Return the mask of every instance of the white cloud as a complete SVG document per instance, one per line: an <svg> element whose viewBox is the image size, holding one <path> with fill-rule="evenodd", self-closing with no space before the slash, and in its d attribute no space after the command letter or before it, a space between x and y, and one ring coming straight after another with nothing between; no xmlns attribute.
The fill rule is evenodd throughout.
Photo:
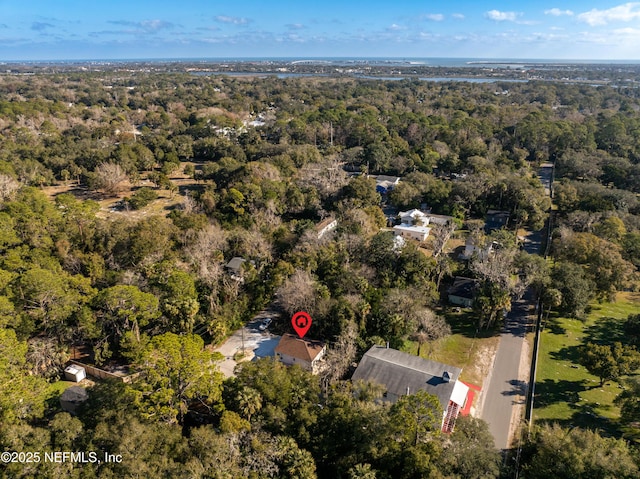
<svg viewBox="0 0 640 479"><path fill-rule="evenodd" d="M249 23L249 21L247 18L237 17L223 15L219 15L213 18L215 19L215 20L221 23L233 24L234 25L245 25Z"/></svg>
<svg viewBox="0 0 640 479"><path fill-rule="evenodd" d="M133 28L120 31L120 33L131 34L147 34L175 28L176 24L162 20L154 19L152 20L146 20L138 22L123 20L107 21L111 24L124 26ZM114 34L119 32L113 31L105 31L104 33Z"/></svg>
<svg viewBox="0 0 640 479"><path fill-rule="evenodd" d="M454 19L461 20L465 19L465 16L463 14L459 13L455 13L451 15Z"/></svg>
<svg viewBox="0 0 640 479"><path fill-rule="evenodd" d="M139 23L145 30L149 30L153 31L170 28L173 28L174 25L169 22L164 21L160 20L146 20Z"/></svg>
<svg viewBox="0 0 640 479"><path fill-rule="evenodd" d="M640 2L630 2L605 10L592 9L591 11L585 12L577 16L579 20L593 26L605 25L611 22L628 22L633 20L640 19Z"/></svg>
<svg viewBox="0 0 640 479"><path fill-rule="evenodd" d="M573 16L574 12L570 10L561 10L558 8L554 8L544 11L545 16L546 15L559 16L565 15L569 16Z"/></svg>
<svg viewBox="0 0 640 479"><path fill-rule="evenodd" d="M444 20L444 16L445 15L437 13L439 14L427 14L423 17L426 19L431 21L435 21L439 22Z"/></svg>
<svg viewBox="0 0 640 479"><path fill-rule="evenodd" d="M399 25L398 25L394 23L387 28L387 31L397 31L406 30L406 27Z"/></svg>
<svg viewBox="0 0 640 479"><path fill-rule="evenodd" d="M618 36L620 39L620 43L627 44L627 45L631 42L635 44L640 40L640 29L628 27L628 28L617 29L613 31L613 34Z"/></svg>
<svg viewBox="0 0 640 479"><path fill-rule="evenodd" d="M513 12L504 12L496 10L492 10L485 13L485 17L491 20L496 21L510 21L515 22L518 17L522 15L521 13Z"/></svg>

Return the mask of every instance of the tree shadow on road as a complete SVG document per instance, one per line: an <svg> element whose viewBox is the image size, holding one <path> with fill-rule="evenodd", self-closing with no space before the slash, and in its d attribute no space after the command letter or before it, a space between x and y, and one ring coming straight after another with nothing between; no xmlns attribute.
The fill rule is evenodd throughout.
<svg viewBox="0 0 640 479"><path fill-rule="evenodd" d="M512 386L510 390L503 391L501 394L506 396L509 395L518 395L525 396L528 388L527 382L520 380L513 379L507 382Z"/></svg>
<svg viewBox="0 0 640 479"><path fill-rule="evenodd" d="M524 404L526 401L526 396L528 388L527 382L520 380L513 379L507 382L511 385L511 389L503 391L500 393L504 396L509 396L520 397L522 400L513 400L511 404Z"/></svg>

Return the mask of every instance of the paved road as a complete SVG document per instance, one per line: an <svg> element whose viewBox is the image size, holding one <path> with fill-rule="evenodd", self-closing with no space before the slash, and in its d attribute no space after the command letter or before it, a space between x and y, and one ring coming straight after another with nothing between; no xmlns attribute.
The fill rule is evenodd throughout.
<svg viewBox="0 0 640 479"><path fill-rule="evenodd" d="M502 332L492 372L485 390L481 414L481 418L488 422L490 431L493 435L496 447L500 449L507 449L512 435L516 428L522 415L525 403L529 368L529 358L528 349L525 339L526 330L530 319L530 308L533 301L533 294L529 289L521 300L513 303L511 312L507 316Z"/></svg>
<svg viewBox="0 0 640 479"><path fill-rule="evenodd" d="M551 194L551 188L553 180L554 168L554 163L545 163L540 166L538 172L538 176L544 188L547 195L550 196Z"/></svg>
<svg viewBox="0 0 640 479"><path fill-rule="evenodd" d="M530 352L525 338L528 327L533 324L534 293L529 288L520 300L512 303L512 309L505 321L493 367L481 400L481 418L488 422L490 431L493 435L496 447L500 449L510 448L512 438L524 414L531 364ZM545 231L543 230L529 233L525 239L524 250L531 254L541 254ZM542 164L538 174L546 193L550 195L553 178L553 164Z"/></svg>

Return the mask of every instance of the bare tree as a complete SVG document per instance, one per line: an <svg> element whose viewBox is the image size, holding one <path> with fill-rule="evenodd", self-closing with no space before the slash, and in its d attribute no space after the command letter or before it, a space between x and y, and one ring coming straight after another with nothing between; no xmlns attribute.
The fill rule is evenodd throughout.
<svg viewBox="0 0 640 479"><path fill-rule="evenodd" d="M198 233L194 241L185 250L187 259L192 266L198 276L211 290L209 297L210 304L210 308L213 312L217 309L218 303L219 282L224 272L224 260L223 251L227 244L227 233L215 224L211 224Z"/></svg>
<svg viewBox="0 0 640 479"><path fill-rule="evenodd" d="M432 228L431 233L432 237L434 238L433 242L433 246L434 250L433 257L436 258L442 253L447 242L455 229L455 225L453 222L449 222L445 225L436 225Z"/></svg>
<svg viewBox="0 0 640 479"><path fill-rule="evenodd" d="M250 230L237 230L232 240L237 243L237 250L238 254L244 257L254 259L258 262L257 268L258 267L272 259L272 254L273 245L257 227L254 227Z"/></svg>
<svg viewBox="0 0 640 479"><path fill-rule="evenodd" d="M52 338L33 338L28 341L27 360L33 373L48 378L53 378L57 376L62 372L64 365L69 360L69 354L63 350L59 343Z"/></svg>
<svg viewBox="0 0 640 479"><path fill-rule="evenodd" d="M128 180L128 176L118 164L107 162L97 166L94 172L94 185L97 190L101 191L105 194L115 196L124 188L125 184Z"/></svg>
<svg viewBox="0 0 640 479"><path fill-rule="evenodd" d="M514 267L515 253L517 252L512 248L503 248L495 251L483 258L478 257L473 260L470 265L472 270L478 277L484 281L498 286L509 291L513 291L516 286L515 282L512 276Z"/></svg>
<svg viewBox="0 0 640 479"><path fill-rule="evenodd" d="M311 313L315 308L318 302L317 293L317 283L310 273L304 270L297 269L280 287L277 293L280 303L287 313L291 314L302 310Z"/></svg>
<svg viewBox="0 0 640 479"><path fill-rule="evenodd" d="M338 339L332 347L328 349L325 358L325 366L321 375L321 381L325 390L332 384L341 379L347 372L357 353L357 347L356 343L358 336L357 326L353 322L349 322Z"/></svg>
<svg viewBox="0 0 640 479"><path fill-rule="evenodd" d="M301 187L305 187L314 186L317 190L321 197L326 198L337 192L343 186L347 184L347 177L342 167L342 163L338 158L330 157L316 163L309 163L305 165L299 170L297 182Z"/></svg>
<svg viewBox="0 0 640 479"><path fill-rule="evenodd" d="M451 334L451 329L444 318L434 313L431 309L424 308L416 311L416 317L418 326L416 332L412 334L412 338L418 342L418 348L417 355L420 356L422 345L430 341L434 341Z"/></svg>
<svg viewBox="0 0 640 479"><path fill-rule="evenodd" d="M14 179L10 176L0 173L0 201L10 200L14 195L20 187L20 183Z"/></svg>

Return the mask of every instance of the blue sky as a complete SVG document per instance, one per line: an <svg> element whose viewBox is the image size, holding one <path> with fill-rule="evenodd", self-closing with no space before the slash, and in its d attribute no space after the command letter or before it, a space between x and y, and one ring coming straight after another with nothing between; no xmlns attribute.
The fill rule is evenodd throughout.
<svg viewBox="0 0 640 479"><path fill-rule="evenodd" d="M639 60L640 56L640 3L602 0L559 1L467 0L432 1L328 0L321 2L278 0L207 1L203 0L108 0L0 0L0 60L92 59L266 57L459 57L486 58Z"/></svg>

